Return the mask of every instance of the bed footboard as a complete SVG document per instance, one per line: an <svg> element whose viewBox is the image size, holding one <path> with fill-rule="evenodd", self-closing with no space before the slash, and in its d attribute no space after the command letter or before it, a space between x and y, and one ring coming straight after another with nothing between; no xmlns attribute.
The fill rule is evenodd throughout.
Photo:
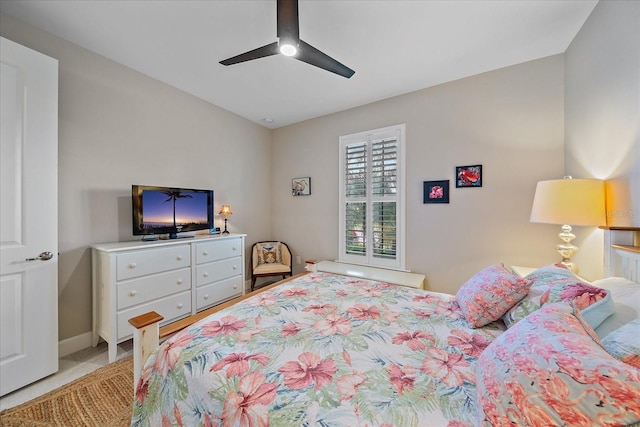
<svg viewBox="0 0 640 427"><path fill-rule="evenodd" d="M129 323L134 327L133 338L133 354L134 364L133 368L134 376L134 394L143 365L153 350L157 348L159 344L159 324L164 318L159 314L154 311L129 319Z"/></svg>

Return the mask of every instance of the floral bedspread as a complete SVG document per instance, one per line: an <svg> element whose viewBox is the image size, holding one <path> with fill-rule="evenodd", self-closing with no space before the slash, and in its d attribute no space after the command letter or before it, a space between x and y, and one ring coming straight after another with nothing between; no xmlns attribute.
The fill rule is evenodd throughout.
<svg viewBox="0 0 640 427"><path fill-rule="evenodd" d="M164 343L147 361L137 387L131 426L183 425L188 426L462 426L472 425L476 415L475 363L481 352L505 327L495 323L479 329L469 329L453 296L325 273L312 273L254 296L195 324Z"/></svg>

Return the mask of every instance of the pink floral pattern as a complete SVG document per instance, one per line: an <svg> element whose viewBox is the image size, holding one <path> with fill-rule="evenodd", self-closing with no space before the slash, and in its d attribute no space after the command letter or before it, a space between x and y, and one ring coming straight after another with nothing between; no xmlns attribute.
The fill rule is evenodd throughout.
<svg viewBox="0 0 640 427"><path fill-rule="evenodd" d="M499 264L484 269L475 275L460 288L456 295L456 299L466 319L472 327L480 327L498 319L506 313L510 308L527 295L531 285L530 281L519 277L506 270L503 264Z"/></svg>
<svg viewBox="0 0 640 427"><path fill-rule="evenodd" d="M334 359L328 359L322 360L318 354L309 352L305 352L298 357L298 361L288 362L278 371L284 375L284 384L293 389L303 389L314 383L317 390L331 381L336 372L335 363Z"/></svg>
<svg viewBox="0 0 640 427"><path fill-rule="evenodd" d="M533 282L527 296L511 308L502 318L505 324L510 327L531 313L537 310L545 304L562 301L572 301L581 310L583 315L592 328L596 328L600 323L613 313L614 308L609 291L584 283L571 271L561 264L553 264L538 269L525 277Z"/></svg>
<svg viewBox="0 0 640 427"><path fill-rule="evenodd" d="M475 419L475 368L478 354L505 329L497 324L470 330L453 296L324 273L310 274L259 294L207 318L165 342L148 360L136 390L132 426L184 425L223 426L269 426L318 425L382 427L420 425L470 427Z"/></svg>
<svg viewBox="0 0 640 427"><path fill-rule="evenodd" d="M258 427L269 427L268 409L267 405L271 403L275 398L276 394L276 388L275 384L266 382L266 378L264 374L254 371L240 378L238 392L233 391L227 395L223 405L222 419L223 425L235 426Z"/></svg>
<svg viewBox="0 0 640 427"><path fill-rule="evenodd" d="M519 322L490 344L478 359L477 372L478 423L488 426L541 425L611 426L629 425L640 422L640 371L613 358L594 340L595 332L582 318L578 310L565 302L546 305Z"/></svg>

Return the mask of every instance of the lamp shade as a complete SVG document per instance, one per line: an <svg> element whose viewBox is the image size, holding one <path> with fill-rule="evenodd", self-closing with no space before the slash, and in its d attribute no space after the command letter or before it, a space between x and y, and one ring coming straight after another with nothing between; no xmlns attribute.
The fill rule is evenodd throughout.
<svg viewBox="0 0 640 427"><path fill-rule="evenodd" d="M601 226L606 225L605 198L605 189L603 181L595 179L563 179L557 180L539 181L537 185L530 218L531 223L565 224L579 226Z"/></svg>
<svg viewBox="0 0 640 427"><path fill-rule="evenodd" d="M224 216L226 218L227 216L233 214L229 205L223 205L220 210L219 214Z"/></svg>

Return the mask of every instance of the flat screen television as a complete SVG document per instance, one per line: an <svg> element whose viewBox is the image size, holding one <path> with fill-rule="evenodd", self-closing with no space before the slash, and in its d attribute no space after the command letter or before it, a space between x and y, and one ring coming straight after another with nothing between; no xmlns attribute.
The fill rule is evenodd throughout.
<svg viewBox="0 0 640 427"><path fill-rule="evenodd" d="M190 232L213 228L213 216L214 194L213 190L206 190L136 185L132 185L133 235L145 235L149 237L153 235L168 235L168 238L177 238L179 233Z"/></svg>

